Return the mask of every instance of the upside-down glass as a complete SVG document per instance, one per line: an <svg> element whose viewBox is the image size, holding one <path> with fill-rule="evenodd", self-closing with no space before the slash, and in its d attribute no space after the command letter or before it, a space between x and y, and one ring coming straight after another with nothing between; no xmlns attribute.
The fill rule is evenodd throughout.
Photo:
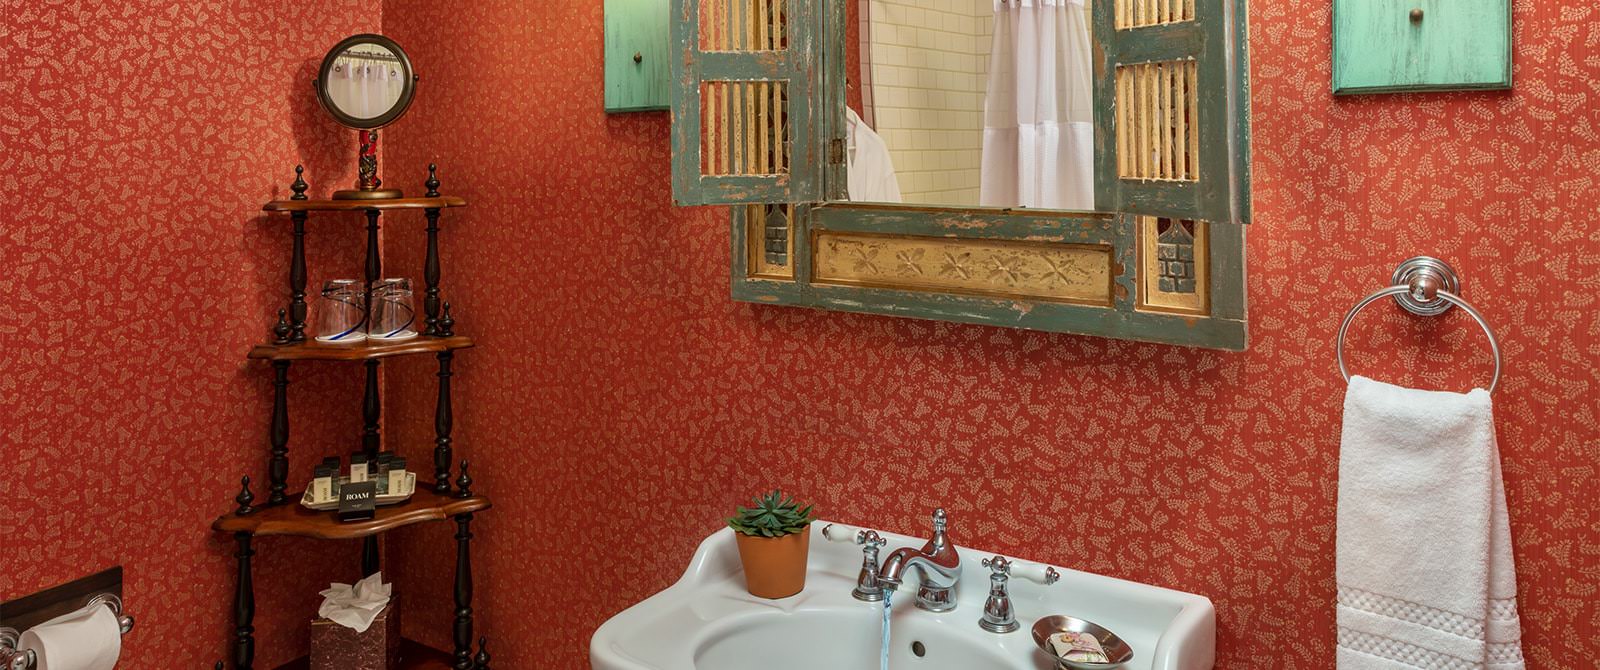
<svg viewBox="0 0 1600 670"><path fill-rule="evenodd" d="M366 310L360 281L351 279L335 279L326 282L317 306L319 323L317 340L326 343L349 343L360 342L366 339Z"/></svg>
<svg viewBox="0 0 1600 670"><path fill-rule="evenodd" d="M370 338L380 340L401 340L417 336L413 303L413 293L409 278L388 278L380 281L374 285L372 294L373 308L371 324L368 330Z"/></svg>

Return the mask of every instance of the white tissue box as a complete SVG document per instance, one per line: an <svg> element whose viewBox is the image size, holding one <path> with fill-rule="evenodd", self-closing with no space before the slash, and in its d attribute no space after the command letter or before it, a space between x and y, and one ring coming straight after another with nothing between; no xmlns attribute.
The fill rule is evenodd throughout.
<svg viewBox="0 0 1600 670"><path fill-rule="evenodd" d="M311 636L310 670L387 670L398 666L401 637L397 598L392 597L367 631L361 633L325 618L316 618L311 625Z"/></svg>

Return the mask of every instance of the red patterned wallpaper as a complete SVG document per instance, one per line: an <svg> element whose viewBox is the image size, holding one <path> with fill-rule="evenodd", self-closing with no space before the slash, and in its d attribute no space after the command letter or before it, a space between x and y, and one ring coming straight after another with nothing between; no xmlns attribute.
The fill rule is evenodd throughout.
<svg viewBox="0 0 1600 670"><path fill-rule="evenodd" d="M250 345L265 340L273 313L286 302L289 224L260 215L262 201L287 195L294 164L305 162L315 195L354 179L354 133L339 130L318 107L309 84L324 51L348 33L379 29L378 8L366 1L105 2L0 2L0 190L6 201L0 254L4 372L0 376L0 449L5 465L0 496L0 599L9 599L118 564L125 566L125 598L139 625L126 640L122 668L206 668L223 657L232 628L233 541L209 532L210 521L231 508L240 474L251 474L264 501L271 369L243 358ZM304 652L308 621L329 579L350 579L359 567L355 546L270 539L257 542L258 667L272 667ZM360 372L309 363L291 370L292 488L309 478L309 463L354 446L360 430ZM362 247L358 222L324 222L311 224L309 259L312 285L331 276L359 276Z"/></svg>
<svg viewBox="0 0 1600 670"><path fill-rule="evenodd" d="M1325 668L1332 664L1333 508L1340 393L1331 344L1341 314L1406 256L1429 252L1451 260L1504 340L1508 369L1497 401L1530 667L1581 668L1600 655L1599 508L1591 486L1600 428L1592 401L1600 358L1595 290L1600 237L1587 222L1600 191L1596 109L1600 8L1516 0L1516 92L1337 99L1328 94L1328 3L1300 0L1256 4L1253 14L1256 225L1250 230L1251 351L1233 354L997 329L737 304L728 300L726 210L671 207L666 115L603 115L601 2L385 2L383 28L410 50L424 79L416 107L389 135L388 180L414 189L419 165L438 160L446 189L474 199L465 214L445 217L445 291L481 348L457 357L457 445L497 507L479 517L476 610L501 667L584 668L588 633L609 615L671 582L732 503L775 484L816 499L827 517L915 534L933 505L949 506L958 542L1210 595L1220 609L1221 667ZM203 530L231 496L238 471L262 472L270 375L241 358L281 299L287 231L255 214L262 196L283 193L289 164L306 160L316 191L339 187L353 152L300 86L328 43L378 22L370 3L116 6L79 2L9 11L0 38L0 144L5 194L28 200L5 225L6 373L0 380L8 486L0 489L0 546L41 546L0 563L0 598L26 592L120 561L129 568L129 599L144 609L124 667L197 667L221 656L229 629L232 544ZM1367 374L1420 385L1460 386L1488 375L1481 338L1461 315L1424 323L1378 308L1355 329L1353 364ZM302 559L332 547L331 565L355 566L353 546L263 541L258 576L262 666L292 656L321 582L346 575ZM443 523L401 531L389 564L409 598L408 631L445 646L453 544ZM295 453L334 451L359 429L357 374L312 364L295 369ZM392 442L421 459L430 446L433 365L409 360L391 371L385 424ZM357 272L359 233L312 226L312 279ZM385 233L391 268L419 266L420 226L396 226ZM1089 477L1062 477L1068 463L1092 462ZM943 467L920 466L912 455L929 448ZM257 53L255 71L233 66L239 52Z"/></svg>
<svg viewBox="0 0 1600 670"><path fill-rule="evenodd" d="M1250 233L1251 350L1237 354L730 302L726 209L676 209L670 204L668 116L602 114L602 2L386 2L386 30L413 51L428 87L395 137L395 153L414 163L438 160L446 186L475 203L448 231L446 284L481 348L458 357L457 441L498 506L480 517L477 611L499 654L523 667L586 668L587 635L608 616L676 579L696 545L742 497L776 484L814 498L827 518L920 534L933 505L949 506L960 542L1208 595L1218 604L1221 668L1324 668L1332 666L1335 472L1343 386L1334 367L1333 338L1345 309L1384 282L1398 260L1424 252L1450 259L1504 340L1508 368L1496 401L1517 549L1529 667L1583 668L1600 655L1599 510L1592 488L1600 430L1593 401L1600 355L1595 276L1600 272L1600 236L1590 222L1600 191L1599 83L1600 7L1516 0L1516 92L1333 99L1329 91L1329 3L1322 0L1259 2L1252 8L1256 221ZM1459 387L1489 375L1485 344L1462 314L1427 323L1375 308L1352 333L1352 363L1364 374L1420 385ZM399 543L431 554L408 564L401 585L430 595L407 625L443 644L448 599L449 529L418 530ZM395 373L392 420L426 425L433 408L428 365ZM416 254L421 236L407 230L391 251ZM419 456L429 447L420 434L404 443Z"/></svg>

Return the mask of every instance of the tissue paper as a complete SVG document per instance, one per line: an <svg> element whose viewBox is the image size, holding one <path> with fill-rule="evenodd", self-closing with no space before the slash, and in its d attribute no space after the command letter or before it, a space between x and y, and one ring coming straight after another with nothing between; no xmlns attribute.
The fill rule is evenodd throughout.
<svg viewBox="0 0 1600 670"><path fill-rule="evenodd" d="M362 633L366 632L383 609L390 601L392 585L383 583L380 571L353 584L332 583L328 589L319 593L325 598L318 610L319 616Z"/></svg>
<svg viewBox="0 0 1600 670"><path fill-rule="evenodd" d="M37 670L112 670L120 654L121 635L116 615L105 604L93 603L79 610L56 618L32 628L21 635L19 648L37 653Z"/></svg>

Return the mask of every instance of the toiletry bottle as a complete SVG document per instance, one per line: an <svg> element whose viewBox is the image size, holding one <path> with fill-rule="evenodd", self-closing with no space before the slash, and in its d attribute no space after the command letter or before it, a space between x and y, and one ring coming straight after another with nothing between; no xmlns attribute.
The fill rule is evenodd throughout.
<svg viewBox="0 0 1600 670"><path fill-rule="evenodd" d="M406 460L402 457L396 456L389 462L388 469L388 490L391 495L395 495L407 493L405 486L407 481Z"/></svg>
<svg viewBox="0 0 1600 670"><path fill-rule="evenodd" d="M330 471L331 481L330 493L331 499L336 499L339 495L345 478L340 475L343 468L341 459L337 456L330 456L323 459L322 465Z"/></svg>
<svg viewBox="0 0 1600 670"><path fill-rule="evenodd" d="M312 503L319 504L330 501L333 497L333 479L335 472L325 464L315 467L312 488Z"/></svg>
<svg viewBox="0 0 1600 670"><path fill-rule="evenodd" d="M372 472L372 477L376 482L377 493L380 495L385 495L389 493L389 479L388 475L393 455L391 452L380 452L377 457L375 468L371 468Z"/></svg>
<svg viewBox="0 0 1600 670"><path fill-rule="evenodd" d="M367 481L369 472L368 467L368 461L366 455L361 453L352 454L351 462L349 483L358 483Z"/></svg>

